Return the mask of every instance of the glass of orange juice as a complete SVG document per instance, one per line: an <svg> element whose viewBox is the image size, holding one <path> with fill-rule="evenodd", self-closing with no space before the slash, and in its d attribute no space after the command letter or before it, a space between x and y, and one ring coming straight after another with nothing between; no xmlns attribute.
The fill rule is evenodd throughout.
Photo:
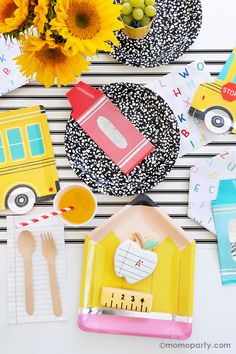
<svg viewBox="0 0 236 354"><path fill-rule="evenodd" d="M54 199L54 205L55 211L66 207L73 206L72 210L59 215L59 217L65 224L73 226L77 226L85 224L94 217L95 213L96 213L97 203L96 199L94 195L90 189L84 185L76 184L77 185L72 185L62 188L57 194Z"/></svg>

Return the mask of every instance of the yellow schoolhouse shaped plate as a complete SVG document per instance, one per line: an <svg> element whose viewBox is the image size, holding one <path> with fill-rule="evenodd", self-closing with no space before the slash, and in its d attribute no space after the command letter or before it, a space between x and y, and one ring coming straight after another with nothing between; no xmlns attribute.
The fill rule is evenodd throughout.
<svg viewBox="0 0 236 354"><path fill-rule="evenodd" d="M171 218L163 213L150 198L144 195L140 195L130 204L124 207L104 224L96 229L86 237L80 305L78 320L78 325L82 330L99 332L148 336L167 338L184 339L190 337L192 330L193 299L195 242L178 226L174 224ZM158 260L157 265L150 275L132 284L126 282L125 278L117 276L114 267L114 259L117 248L125 240L130 240L133 233L138 233L147 239L158 240L160 244L152 250L148 250L145 252L155 252ZM130 253L129 257L135 256Z"/></svg>

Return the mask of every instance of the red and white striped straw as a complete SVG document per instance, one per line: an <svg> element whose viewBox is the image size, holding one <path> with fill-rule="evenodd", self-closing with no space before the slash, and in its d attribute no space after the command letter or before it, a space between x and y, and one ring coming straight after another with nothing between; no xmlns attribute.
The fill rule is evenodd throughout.
<svg viewBox="0 0 236 354"><path fill-rule="evenodd" d="M42 215L29 220L25 222L22 222L16 225L16 228L20 228L25 227L43 220L48 219L55 216L59 215L66 212L70 211L74 209L74 206L70 206L63 208L59 210L52 211L51 213L45 214Z"/></svg>

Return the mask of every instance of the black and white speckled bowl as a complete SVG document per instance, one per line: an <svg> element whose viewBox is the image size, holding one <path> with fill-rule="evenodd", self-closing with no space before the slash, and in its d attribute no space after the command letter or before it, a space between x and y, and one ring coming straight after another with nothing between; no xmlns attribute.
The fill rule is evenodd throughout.
<svg viewBox="0 0 236 354"><path fill-rule="evenodd" d="M157 14L154 19L152 27L147 36L141 39L132 39L126 36L122 30L116 32L116 35L120 42L119 47L113 46L114 50L110 55L120 62L130 65L140 67L153 67L167 64L174 61L184 53L194 42L200 30L202 22L202 6L200 0L156 0Z"/></svg>
<svg viewBox="0 0 236 354"><path fill-rule="evenodd" d="M68 159L73 169L80 179L84 180L93 190L112 195L119 196L124 196L137 194L145 192L163 180L174 164L178 156L180 141L180 137L178 125L175 117L172 111L166 102L152 91L139 85L130 83L114 83L109 85L105 85L101 87L103 91L108 97L131 122L143 133L145 137L155 145L156 149L151 153L128 175L123 174L119 168L115 164L80 127L72 118L69 119L66 127L65 140L65 147Z"/></svg>

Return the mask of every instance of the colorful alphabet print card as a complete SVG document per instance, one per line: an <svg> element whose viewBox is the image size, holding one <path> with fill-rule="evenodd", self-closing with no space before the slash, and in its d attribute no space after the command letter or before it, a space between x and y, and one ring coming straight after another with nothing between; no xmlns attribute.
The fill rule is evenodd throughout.
<svg viewBox="0 0 236 354"><path fill-rule="evenodd" d="M216 233L211 203L217 198L217 194L220 180L236 179L236 149L231 150L222 152L218 155L203 162L191 168L190 173L189 201L188 210L188 216L196 222L215 234Z"/></svg>
<svg viewBox="0 0 236 354"><path fill-rule="evenodd" d="M191 102L200 83L208 81L211 82L212 80L211 76L204 62L200 61L189 64L180 71L169 74L148 84L148 87L154 91L167 101L174 113L178 121L181 134L180 151L179 156L182 156L195 150L217 138L218 135L208 130L205 125L204 122L196 118L192 118L189 114L189 110L191 106Z"/></svg>
<svg viewBox="0 0 236 354"><path fill-rule="evenodd" d="M198 87L189 111L190 115L204 122L207 128L214 133L220 134L228 132L236 133L236 47L235 47L222 69L217 80L213 82L205 81Z"/></svg>
<svg viewBox="0 0 236 354"><path fill-rule="evenodd" d="M19 214L23 214L29 211L34 206L35 202L39 202L45 200L53 199L59 188L58 176L55 161L45 109L41 106L36 106L0 113L0 122L1 126L0 135L0 211L9 208L13 212Z"/></svg>
<svg viewBox="0 0 236 354"><path fill-rule="evenodd" d="M26 77L21 74L14 60L14 58L21 54L19 45L17 43L14 39L6 41L0 33L0 96L4 95L4 94L17 88L25 84L30 81Z"/></svg>

